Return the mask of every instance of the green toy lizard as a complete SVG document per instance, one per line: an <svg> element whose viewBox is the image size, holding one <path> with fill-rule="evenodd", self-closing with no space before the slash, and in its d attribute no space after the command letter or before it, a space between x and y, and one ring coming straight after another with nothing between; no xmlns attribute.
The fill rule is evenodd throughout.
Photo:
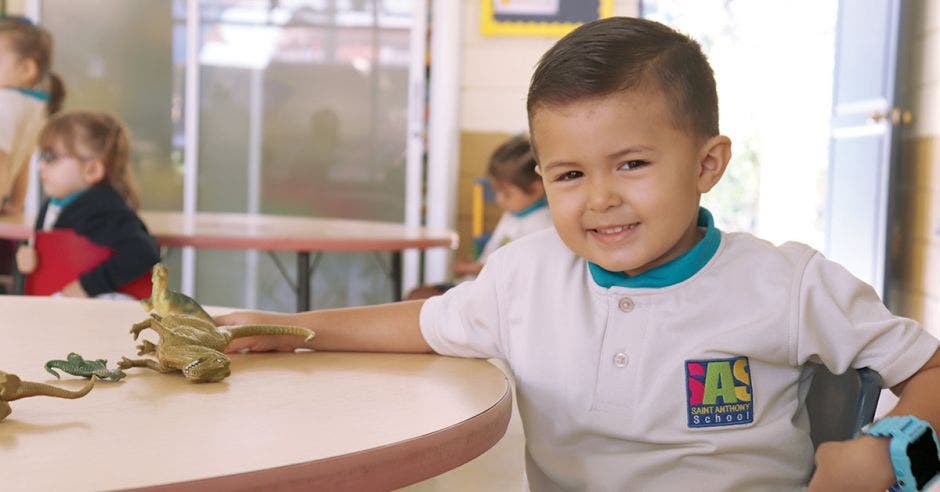
<svg viewBox="0 0 940 492"><path fill-rule="evenodd" d="M97 378L94 374L88 384L80 390L72 391L41 383L23 381L16 375L0 371L0 422L11 413L11 407L7 402L27 397L38 396L47 396L71 399L79 398L91 391Z"/></svg>
<svg viewBox="0 0 940 492"><path fill-rule="evenodd" d="M60 379L60 375L53 369L58 369L74 376L78 376L90 378L94 375L101 379L105 379L113 381L118 381L127 375L119 369L111 370L106 368L107 360L103 359L87 360L75 352L68 354L66 360L51 360L45 363L44 368L58 379Z"/></svg>
<svg viewBox="0 0 940 492"><path fill-rule="evenodd" d="M142 301L147 311L151 311L161 316L167 316L175 314L185 314L200 318L214 324L214 320L202 307L198 302L186 295L168 288L168 269L163 263L157 263L152 269L152 290L150 299Z"/></svg>
<svg viewBox="0 0 940 492"><path fill-rule="evenodd" d="M144 367L163 373L181 371L188 380L195 382L218 382L230 375L230 360L223 352L230 341L235 338L260 335L293 335L302 336L309 340L314 337L314 332L305 328L290 326L262 325L250 325L236 326L220 330L211 322L198 317L184 314L173 314L165 317L152 312L150 318L134 325L130 331L136 341L143 329L150 328L158 333L161 340L156 344L146 340L138 345L138 355L155 354L157 360L147 359L138 359L134 360L124 357L118 363L119 368Z"/></svg>

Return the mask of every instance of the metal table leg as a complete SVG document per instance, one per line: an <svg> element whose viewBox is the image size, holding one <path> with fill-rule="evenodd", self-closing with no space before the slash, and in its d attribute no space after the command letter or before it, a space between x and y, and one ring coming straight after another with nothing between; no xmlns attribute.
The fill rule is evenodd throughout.
<svg viewBox="0 0 940 492"><path fill-rule="evenodd" d="M391 275L393 299L395 301L402 301L402 251L393 251L391 254Z"/></svg>
<svg viewBox="0 0 940 492"><path fill-rule="evenodd" d="M305 251L297 252L297 280L296 291L297 297L296 308L297 312L309 311L310 302L310 253Z"/></svg>

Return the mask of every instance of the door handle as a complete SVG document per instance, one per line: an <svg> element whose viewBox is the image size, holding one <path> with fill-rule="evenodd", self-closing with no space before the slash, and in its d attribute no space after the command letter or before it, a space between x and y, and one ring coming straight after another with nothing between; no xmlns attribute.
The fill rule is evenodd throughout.
<svg viewBox="0 0 940 492"><path fill-rule="evenodd" d="M883 121L888 122L896 126L900 124L909 125L913 118L911 111L898 108L893 108L889 111L883 112L877 111L870 114L866 120L870 123L879 123Z"/></svg>

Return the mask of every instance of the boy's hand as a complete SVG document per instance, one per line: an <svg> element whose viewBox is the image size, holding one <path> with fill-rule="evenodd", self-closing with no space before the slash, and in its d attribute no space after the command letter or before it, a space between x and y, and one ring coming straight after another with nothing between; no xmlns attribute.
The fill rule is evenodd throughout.
<svg viewBox="0 0 940 492"><path fill-rule="evenodd" d="M22 245L17 250L15 255L17 268L22 274L30 274L35 271L38 264L38 260L35 248L28 245Z"/></svg>
<svg viewBox="0 0 940 492"><path fill-rule="evenodd" d="M237 338L231 341L225 350L226 354L245 351L258 352L278 351L285 352L290 352L304 347L304 338L297 336L286 335L282 336L264 336ZM214 321L219 327L254 324L276 324L285 325L290 323L284 320L285 315L275 313L256 311L241 311L214 317Z"/></svg>
<svg viewBox="0 0 940 492"><path fill-rule="evenodd" d="M76 279L68 284L60 291L64 296L68 297L87 298L88 294L84 290L79 281Z"/></svg>
<svg viewBox="0 0 940 492"><path fill-rule="evenodd" d="M823 443L818 447L815 457L817 468L807 488L807 492L818 492L836 490L869 491L885 492L896 480L889 453L889 438L862 436L853 440Z"/></svg>

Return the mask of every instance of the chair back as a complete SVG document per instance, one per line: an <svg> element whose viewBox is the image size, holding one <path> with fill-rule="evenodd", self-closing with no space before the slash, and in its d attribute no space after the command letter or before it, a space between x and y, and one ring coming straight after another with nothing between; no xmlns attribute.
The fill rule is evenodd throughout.
<svg viewBox="0 0 940 492"><path fill-rule="evenodd" d="M822 442L851 439L856 436L861 427L873 421L883 383L879 374L869 368L851 369L840 375L835 375L819 364L816 368L806 400L810 423L811 437L815 448Z"/></svg>
<svg viewBox="0 0 940 492"><path fill-rule="evenodd" d="M36 231L34 247L37 255L37 269L25 278L24 291L25 295L50 295L60 291L68 284L114 255L111 249L93 243L71 229L54 229L50 231ZM119 287L118 291L140 299L149 298L152 290L151 275L147 272L126 285Z"/></svg>
<svg viewBox="0 0 940 492"><path fill-rule="evenodd" d="M472 192L471 223L471 233L474 249L473 253L474 259L479 259L483 249L491 236L491 230L487 230L485 225L486 207L489 204L495 203L495 193L487 178L476 178L473 183Z"/></svg>

